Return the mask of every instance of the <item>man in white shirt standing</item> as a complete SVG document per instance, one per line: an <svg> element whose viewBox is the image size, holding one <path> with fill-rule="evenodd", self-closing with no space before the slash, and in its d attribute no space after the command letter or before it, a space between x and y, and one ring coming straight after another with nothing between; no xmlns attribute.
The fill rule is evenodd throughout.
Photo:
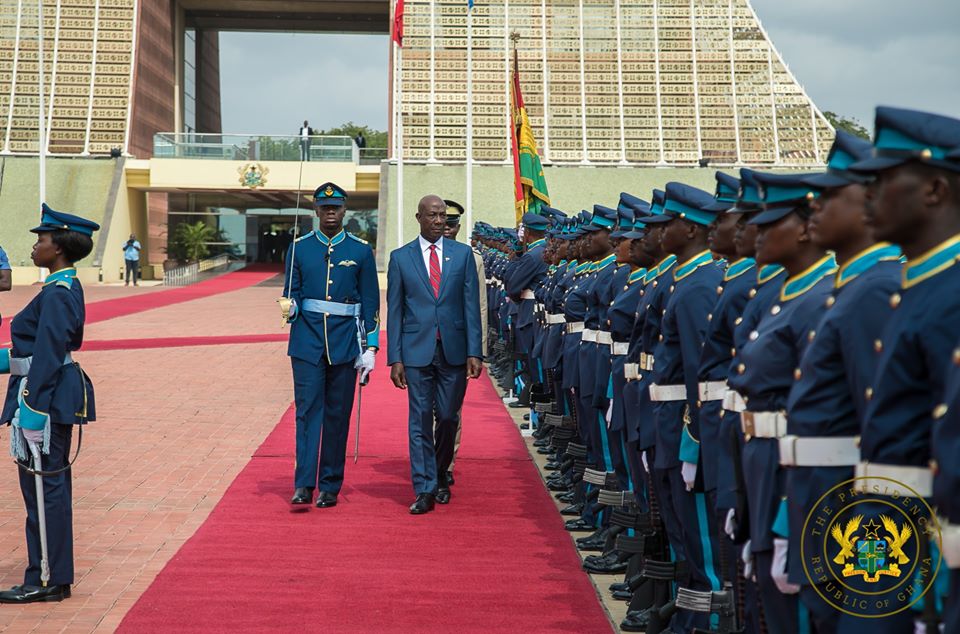
<svg viewBox="0 0 960 634"><path fill-rule="evenodd" d="M124 257L126 268L125 286L129 286L132 277L134 286L138 286L141 244L136 239L135 234L131 233L127 242L123 245Z"/></svg>

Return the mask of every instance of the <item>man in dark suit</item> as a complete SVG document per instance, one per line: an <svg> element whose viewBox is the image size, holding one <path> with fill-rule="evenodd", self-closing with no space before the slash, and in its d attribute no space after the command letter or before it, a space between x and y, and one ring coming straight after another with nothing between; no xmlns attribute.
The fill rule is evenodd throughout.
<svg viewBox="0 0 960 634"><path fill-rule="evenodd" d="M421 231L416 239L391 253L388 271L388 363L391 367L391 379L396 387L408 390L409 416L409 446L413 485L417 497L410 509L411 514L422 514L433 510L435 502L449 503L450 491L446 476L452 457L459 413L465 392L467 378L478 378L482 367L479 283L472 251L469 247L443 237L446 220L446 205L439 196L429 195L419 201L417 216ZM436 435L434 431L434 413L436 417Z"/></svg>

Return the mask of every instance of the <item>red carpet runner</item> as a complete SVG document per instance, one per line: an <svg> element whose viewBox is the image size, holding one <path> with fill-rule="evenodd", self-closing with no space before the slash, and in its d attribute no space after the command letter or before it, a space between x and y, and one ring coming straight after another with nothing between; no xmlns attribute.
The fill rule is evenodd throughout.
<svg viewBox="0 0 960 634"><path fill-rule="evenodd" d="M221 293L229 292L253 286L282 273L281 265L255 264L233 272L224 274L187 286L87 303L86 308L86 325L197 299ZM0 342L9 341L10 320L5 318L0 326Z"/></svg>
<svg viewBox="0 0 960 634"><path fill-rule="evenodd" d="M353 438L349 440L346 480L337 508L291 507L293 456L293 410L289 410L224 495L205 523L171 560L125 618L119 630L129 632L159 631L474 632L609 632L611 628L550 499L511 420L486 377L471 383L464 409L463 441L451 504L424 516L410 516L406 510L413 497L407 457L406 394L392 387L386 371L380 367L364 393L360 462L352 464ZM202 460L204 447L197 447L197 460Z"/></svg>

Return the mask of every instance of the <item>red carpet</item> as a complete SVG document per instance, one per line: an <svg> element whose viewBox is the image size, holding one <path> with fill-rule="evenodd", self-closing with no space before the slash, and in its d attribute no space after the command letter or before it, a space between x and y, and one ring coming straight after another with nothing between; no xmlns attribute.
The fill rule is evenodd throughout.
<svg viewBox="0 0 960 634"><path fill-rule="evenodd" d="M283 272L279 265L258 264L248 266L239 270L214 277L188 286L89 303L86 306L86 325L149 310L189 301L213 295L242 289L262 282ZM0 342L9 341L10 320L5 318L0 326Z"/></svg>
<svg viewBox="0 0 960 634"><path fill-rule="evenodd" d="M471 383L464 409L463 445L457 464L452 503L424 516L410 516L406 510L413 497L407 454L406 394L392 387L386 371L380 367L364 393L360 462L352 464L353 438L349 440L346 480L337 508L291 507L293 459L293 412L291 408L228 489L205 523L180 549L130 611L118 629L128 632L160 631L487 632L608 632L612 630L588 577L580 571L580 561L516 429L486 376Z"/></svg>
<svg viewBox="0 0 960 634"><path fill-rule="evenodd" d="M290 334L284 332L275 334L260 334L240 335L173 337L120 339L108 340L85 340L82 348L84 352L93 351L141 349L200 346L258 343L287 342Z"/></svg>

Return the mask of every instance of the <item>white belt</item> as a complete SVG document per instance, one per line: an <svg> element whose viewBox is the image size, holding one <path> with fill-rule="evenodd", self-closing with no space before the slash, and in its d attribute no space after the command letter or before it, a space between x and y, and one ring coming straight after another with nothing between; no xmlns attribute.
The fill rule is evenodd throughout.
<svg viewBox="0 0 960 634"><path fill-rule="evenodd" d="M944 558L947 562L949 568L954 569L960 568L960 524L952 524L939 517L940 531L940 541L939 545Z"/></svg>
<svg viewBox="0 0 960 634"><path fill-rule="evenodd" d="M654 355L642 352L641 352L639 361L639 365L640 369L647 371L652 371L654 366Z"/></svg>
<svg viewBox="0 0 960 634"><path fill-rule="evenodd" d="M897 483L903 485L922 497L932 497L933 475L928 467L894 465L875 463L861 462L855 467L856 487L858 491L878 493L883 495L884 490L896 490ZM902 491L898 493L902 497L910 494L910 491ZM873 480L871 478L888 478Z"/></svg>
<svg viewBox="0 0 960 634"><path fill-rule="evenodd" d="M612 336L610 332L600 330L602 331L597 331L597 343L605 345L613 345Z"/></svg>
<svg viewBox="0 0 960 634"><path fill-rule="evenodd" d="M734 389L727 389L723 396L723 409L736 413L743 412L746 408L746 403L742 395Z"/></svg>
<svg viewBox="0 0 960 634"><path fill-rule="evenodd" d="M687 398L686 385L662 385L652 384L648 387L651 400L657 402L678 401L682 401Z"/></svg>
<svg viewBox="0 0 960 634"><path fill-rule="evenodd" d="M565 323L565 315L562 313L557 314L553 313L545 313L545 323L550 325L557 324L561 324Z"/></svg>
<svg viewBox="0 0 960 634"><path fill-rule="evenodd" d="M611 349L611 353L614 355L624 355L628 354L629 350L629 342L618 342L614 341L610 343ZM630 364L635 366L637 364Z"/></svg>
<svg viewBox="0 0 960 634"><path fill-rule="evenodd" d="M586 342L597 342L598 331L590 329L584 328L582 332L582 336L581 341Z"/></svg>
<svg viewBox="0 0 960 634"><path fill-rule="evenodd" d="M699 400L703 402L712 401L723 400L725 394L727 390L727 385L724 379L719 381L714 381L700 382L698 388Z"/></svg>
<svg viewBox="0 0 960 634"><path fill-rule="evenodd" d="M9 356L9 374L12 376L28 376L32 363L32 356L22 357L17 357ZM67 352L64 358L62 365L69 365L73 363L71 352Z"/></svg>
<svg viewBox="0 0 960 634"><path fill-rule="evenodd" d="M566 333L571 334L585 331L584 330L584 322L570 322L566 324Z"/></svg>
<svg viewBox="0 0 960 634"><path fill-rule="evenodd" d="M530 289L523 289L520 294L520 299L526 299L530 300L535 299L534 292Z"/></svg>
<svg viewBox="0 0 960 634"><path fill-rule="evenodd" d="M744 434L747 440L751 438L780 438L786 435L787 423L786 415L782 412L759 412L741 411L741 426Z"/></svg>
<svg viewBox="0 0 960 634"><path fill-rule="evenodd" d="M812 467L853 466L860 461L859 443L859 437L852 436L838 437L800 437L793 435L788 435L779 439L780 464L786 466Z"/></svg>
<svg viewBox="0 0 960 634"><path fill-rule="evenodd" d="M637 363L626 363L624 366L624 373L625 379L630 380L636 380L640 378L639 373L639 367Z"/></svg>

